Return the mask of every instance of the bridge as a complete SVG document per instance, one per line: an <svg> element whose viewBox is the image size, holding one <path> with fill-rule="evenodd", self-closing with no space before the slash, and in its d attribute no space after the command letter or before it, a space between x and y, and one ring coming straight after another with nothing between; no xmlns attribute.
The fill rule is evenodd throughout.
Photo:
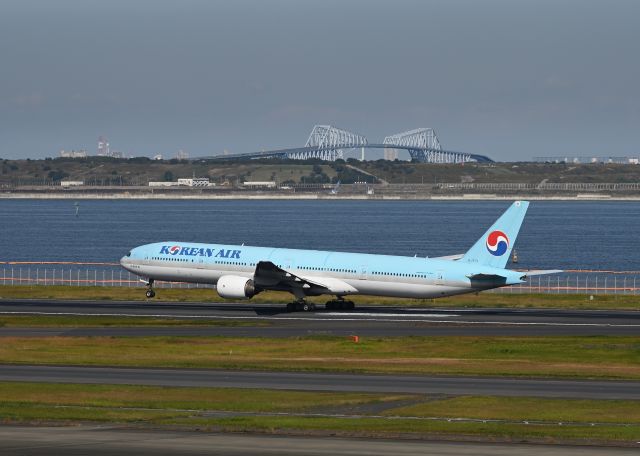
<svg viewBox="0 0 640 456"><path fill-rule="evenodd" d="M344 158L344 151L360 149L364 161L364 149L400 149L408 152L412 160L423 163L464 163L471 162L490 163L494 161L488 157L483 155L443 150L435 131L431 128L420 128L392 135L385 137L382 143L369 143L365 136L329 125L315 125L312 131L303 147L290 148L248 153L222 155L202 158L221 160L273 158L298 160L317 159L328 161L333 161Z"/></svg>

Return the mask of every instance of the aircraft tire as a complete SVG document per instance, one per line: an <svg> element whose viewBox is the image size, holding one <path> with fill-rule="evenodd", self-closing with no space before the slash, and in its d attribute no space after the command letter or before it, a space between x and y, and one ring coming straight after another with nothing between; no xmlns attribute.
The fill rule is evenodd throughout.
<svg viewBox="0 0 640 456"><path fill-rule="evenodd" d="M145 294L147 298L151 298L155 297L155 292L153 290L149 289L150 290L147 290Z"/></svg>

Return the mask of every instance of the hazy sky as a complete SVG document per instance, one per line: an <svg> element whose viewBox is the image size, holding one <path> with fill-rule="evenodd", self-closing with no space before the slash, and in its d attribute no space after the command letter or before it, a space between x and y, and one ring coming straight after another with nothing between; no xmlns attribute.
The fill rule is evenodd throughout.
<svg viewBox="0 0 640 456"><path fill-rule="evenodd" d="M195 0L1 0L0 5L0 158L56 156L60 149L85 149L94 154L98 135L107 135L113 148L128 154L173 156L179 148L195 156L303 145L313 125L330 123L380 141L385 135L419 127L434 127L445 149L484 154L500 160L525 160L538 155L640 155L640 1L497 0L387 1L343 0L243 0L221 1Z"/></svg>

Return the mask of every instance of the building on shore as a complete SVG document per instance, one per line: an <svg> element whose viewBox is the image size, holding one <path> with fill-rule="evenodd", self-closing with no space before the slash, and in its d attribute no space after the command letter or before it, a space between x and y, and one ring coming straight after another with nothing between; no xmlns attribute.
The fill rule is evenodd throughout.
<svg viewBox="0 0 640 456"><path fill-rule="evenodd" d="M244 181L242 186L249 188L275 188L276 186L276 182L274 181Z"/></svg>
<svg viewBox="0 0 640 456"><path fill-rule="evenodd" d="M61 181L60 183L61 187L65 188L82 186L84 185L84 181Z"/></svg>
<svg viewBox="0 0 640 456"><path fill-rule="evenodd" d="M97 155L100 156L116 158L125 158L124 153L116 150L111 150L109 140L105 137L101 135L98 139Z"/></svg>
<svg viewBox="0 0 640 456"><path fill-rule="evenodd" d="M208 178L200 178L195 177L191 178L181 178L176 181L149 181L148 185L151 187L190 187L199 188L210 187L215 186L215 183L211 183Z"/></svg>
<svg viewBox="0 0 640 456"><path fill-rule="evenodd" d="M384 148L384 159L389 161L393 161L397 159L398 159L398 149L392 148Z"/></svg>
<svg viewBox="0 0 640 456"><path fill-rule="evenodd" d="M149 187L171 187L178 186L181 185L177 182L169 181L170 182L164 181L149 181L148 184Z"/></svg>
<svg viewBox="0 0 640 456"><path fill-rule="evenodd" d="M209 178L198 178L194 177L192 178L182 178L178 179L178 185L184 186L195 187L206 187L216 185L209 182Z"/></svg>
<svg viewBox="0 0 640 456"><path fill-rule="evenodd" d="M103 136L99 136L98 140L97 155L100 156L111 156L110 145L108 139Z"/></svg>
<svg viewBox="0 0 640 456"><path fill-rule="evenodd" d="M82 149L77 151L75 150L68 151L64 150L60 150L59 154L61 158L86 158L87 154L86 150Z"/></svg>
<svg viewBox="0 0 640 456"><path fill-rule="evenodd" d="M592 164L640 164L640 157L616 156L539 156L533 158L533 162L554 163Z"/></svg>

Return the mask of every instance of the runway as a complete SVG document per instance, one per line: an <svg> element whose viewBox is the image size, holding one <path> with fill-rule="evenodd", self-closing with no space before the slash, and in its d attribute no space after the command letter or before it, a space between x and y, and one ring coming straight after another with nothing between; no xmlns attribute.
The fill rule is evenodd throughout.
<svg viewBox="0 0 640 456"><path fill-rule="evenodd" d="M60 383L106 384L124 384L197 387L224 387L295 390L427 394L513 396L557 398L613 399L640 400L640 382L625 381L559 380L508 378L395 375L372 375L288 372L239 371L196 369L88 367L80 366L0 365L0 381L18 381Z"/></svg>
<svg viewBox="0 0 640 456"><path fill-rule="evenodd" d="M521 335L639 335L640 331L640 312L507 309L430 309L375 307L370 306L343 313L322 310L309 313L286 313L281 305L238 303L192 303L17 300L0 300L0 315L63 315L146 316L195 320L243 321L243 326L199 326L64 328L0 328L0 336L209 336L288 337L315 335L408 336ZM114 425L84 426L70 428L38 428L0 425L0 454L46 455L115 454L191 455L220 454L241 456L250 454L351 455L447 455L451 456L488 455L544 456L557 455L616 455L637 454L637 448L584 447L462 442L437 442L236 434L122 429ZM0 381L100 384L122 384L199 387L226 387L288 390L398 393L434 395L471 395L598 399L640 400L640 382L624 381L537 380L530 379L426 376L233 371L198 369L126 368L70 366L0 365Z"/></svg>
<svg viewBox="0 0 640 456"><path fill-rule="evenodd" d="M162 456L167 455L223 455L242 456L259 454L266 455L279 455L328 456L345 455L358 456L362 455L383 456L391 455L406 456L431 455L456 456L589 456L637 455L638 448L627 448L516 444L398 440L382 440L358 438L312 437L288 436L284 435L226 434L163 430L159 431L124 429L113 426L84 426L69 427L0 426L0 453L6 455L46 456L64 454L69 456L90 454L97 455L129 454Z"/></svg>
<svg viewBox="0 0 640 456"><path fill-rule="evenodd" d="M497 336L540 335L640 335L640 311L601 311L522 309L465 309L409 308L367 306L344 312L320 310L313 312L286 313L282 305L270 304L228 303L123 302L87 301L7 300L0 300L0 315L44 315L65 316L92 315L115 316L151 316L159 318L182 318L186 320L234 320L243 322L243 326L116 327L88 328L0 328L0 336L37 336L56 335L79 336L212 336L285 337L313 335L409 336L432 336L493 335Z"/></svg>

